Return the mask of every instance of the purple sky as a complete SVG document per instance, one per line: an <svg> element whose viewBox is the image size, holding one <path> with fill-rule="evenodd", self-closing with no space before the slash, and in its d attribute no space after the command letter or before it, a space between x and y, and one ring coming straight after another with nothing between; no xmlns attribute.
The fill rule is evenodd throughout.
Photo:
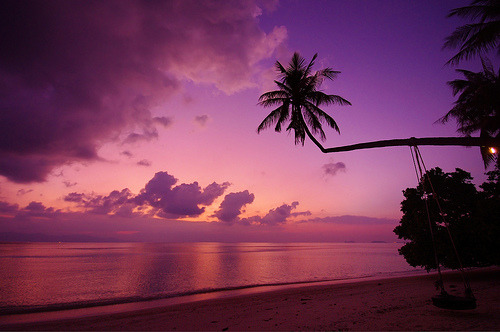
<svg viewBox="0 0 500 332"><path fill-rule="evenodd" d="M345 241L395 240L392 230L402 214L399 210L403 189L417 184L407 146L323 155L309 140L304 147L294 145L293 135L270 130L257 135L256 128L270 110L256 105L259 95L273 88L275 60L286 64L295 50L308 59L319 52L316 68L330 67L341 72L336 80L322 85L325 92L340 95L353 103L350 107L335 106L324 108L339 124L341 135L327 129L325 147L392 138L455 136L456 123L433 124L451 108L454 98L446 82L460 77L454 69L480 70L479 60L461 63L458 67L444 65L455 50L442 50L443 39L465 21L445 17L450 9L466 5L469 1L354 1L158 1L2 1L0 11L2 50L0 54L0 240L48 239L139 241ZM421 147L428 168L438 166L448 172L458 167L470 172L479 184L486 179L478 148L448 147Z"/></svg>

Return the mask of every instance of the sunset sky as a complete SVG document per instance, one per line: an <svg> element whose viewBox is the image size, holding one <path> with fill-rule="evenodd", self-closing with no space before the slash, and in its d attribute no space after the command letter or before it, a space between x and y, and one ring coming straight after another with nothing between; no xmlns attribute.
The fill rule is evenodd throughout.
<svg viewBox="0 0 500 332"><path fill-rule="evenodd" d="M315 69L329 67L342 72L334 81L324 82L323 91L349 99L353 106L329 106L324 108L338 123L341 135L328 128L325 148L390 138L456 136L456 123L438 124L434 122L450 110L455 99L446 82L461 77L454 69L481 70L479 59L455 66L444 65L456 52L442 47L444 38L465 21L458 18L445 18L450 9L467 5L468 1L353 0L349 1L202 1L15 1L2 1L0 8L2 49L0 63L0 240L129 241L395 241L392 231L401 216L402 189L417 186L408 146L323 154L307 138L304 146L295 146L293 134L268 130L257 135L256 128L271 110L257 105L259 95L274 88L276 59L286 65L295 50L307 59L318 53ZM471 173L478 185L486 179L478 148L450 147L420 147L427 166L450 172L459 167Z"/></svg>

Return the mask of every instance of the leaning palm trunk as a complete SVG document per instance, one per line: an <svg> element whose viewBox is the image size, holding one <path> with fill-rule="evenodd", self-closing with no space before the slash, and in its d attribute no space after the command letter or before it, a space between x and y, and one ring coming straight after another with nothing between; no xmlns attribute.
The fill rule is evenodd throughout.
<svg viewBox="0 0 500 332"><path fill-rule="evenodd" d="M305 129L308 136L318 147L323 153L328 153L341 152L364 149L399 146L420 146L424 145L439 146L470 146L491 147L500 148L500 138L463 137L435 137L417 138L413 137L405 139L396 139L375 141L355 144L330 148L324 148L312 135L309 130Z"/></svg>
<svg viewBox="0 0 500 332"><path fill-rule="evenodd" d="M306 135L324 153L348 151L362 149L396 146L439 145L480 146L483 153L489 147L500 147L500 138L491 138L487 132L479 137L442 137L398 139L377 141L325 149L314 135L319 135L319 140L325 140L326 136L322 128L322 122L340 133L340 129L333 118L318 107L331 104L350 105L349 101L337 95L327 95L318 89L324 79L333 79L339 72L327 67L312 74L312 67L317 56L315 53L309 64L305 66L305 59L295 52L287 69L278 60L275 65L279 73L279 81L274 81L280 89L262 94L259 99L259 104L265 107L277 107L262 122L257 128L257 133L275 124L275 132L280 132L284 123L289 122L287 131L293 130L295 135L295 144L304 144Z"/></svg>

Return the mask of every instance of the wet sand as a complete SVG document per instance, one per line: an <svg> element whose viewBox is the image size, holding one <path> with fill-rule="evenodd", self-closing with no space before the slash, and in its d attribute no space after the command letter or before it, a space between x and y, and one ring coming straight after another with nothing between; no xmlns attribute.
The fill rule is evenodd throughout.
<svg viewBox="0 0 500 332"><path fill-rule="evenodd" d="M477 310L454 311L437 308L432 305L431 298L436 293L434 282L437 278L435 274L374 280L367 280L327 285L315 285L186 303L182 303L140 310L73 318L57 318L57 313L50 313L56 317L50 321L23 323L5 325L0 316L0 330L166 330L170 331L215 330L360 330L477 330L500 331L500 268L487 268L472 271L468 274L474 294L477 299ZM445 274L445 285L449 293L463 295L463 284L459 274L450 272Z"/></svg>

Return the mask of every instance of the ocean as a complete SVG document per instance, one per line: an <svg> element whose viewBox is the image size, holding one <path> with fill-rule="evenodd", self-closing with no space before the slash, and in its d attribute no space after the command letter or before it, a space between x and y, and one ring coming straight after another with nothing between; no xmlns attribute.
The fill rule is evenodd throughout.
<svg viewBox="0 0 500 332"><path fill-rule="evenodd" d="M22 313L87 307L176 297L180 296L263 286L288 285L368 277L385 277L420 271L408 265L397 250L401 245L396 243L218 243L2 243L0 247L0 314Z"/></svg>

